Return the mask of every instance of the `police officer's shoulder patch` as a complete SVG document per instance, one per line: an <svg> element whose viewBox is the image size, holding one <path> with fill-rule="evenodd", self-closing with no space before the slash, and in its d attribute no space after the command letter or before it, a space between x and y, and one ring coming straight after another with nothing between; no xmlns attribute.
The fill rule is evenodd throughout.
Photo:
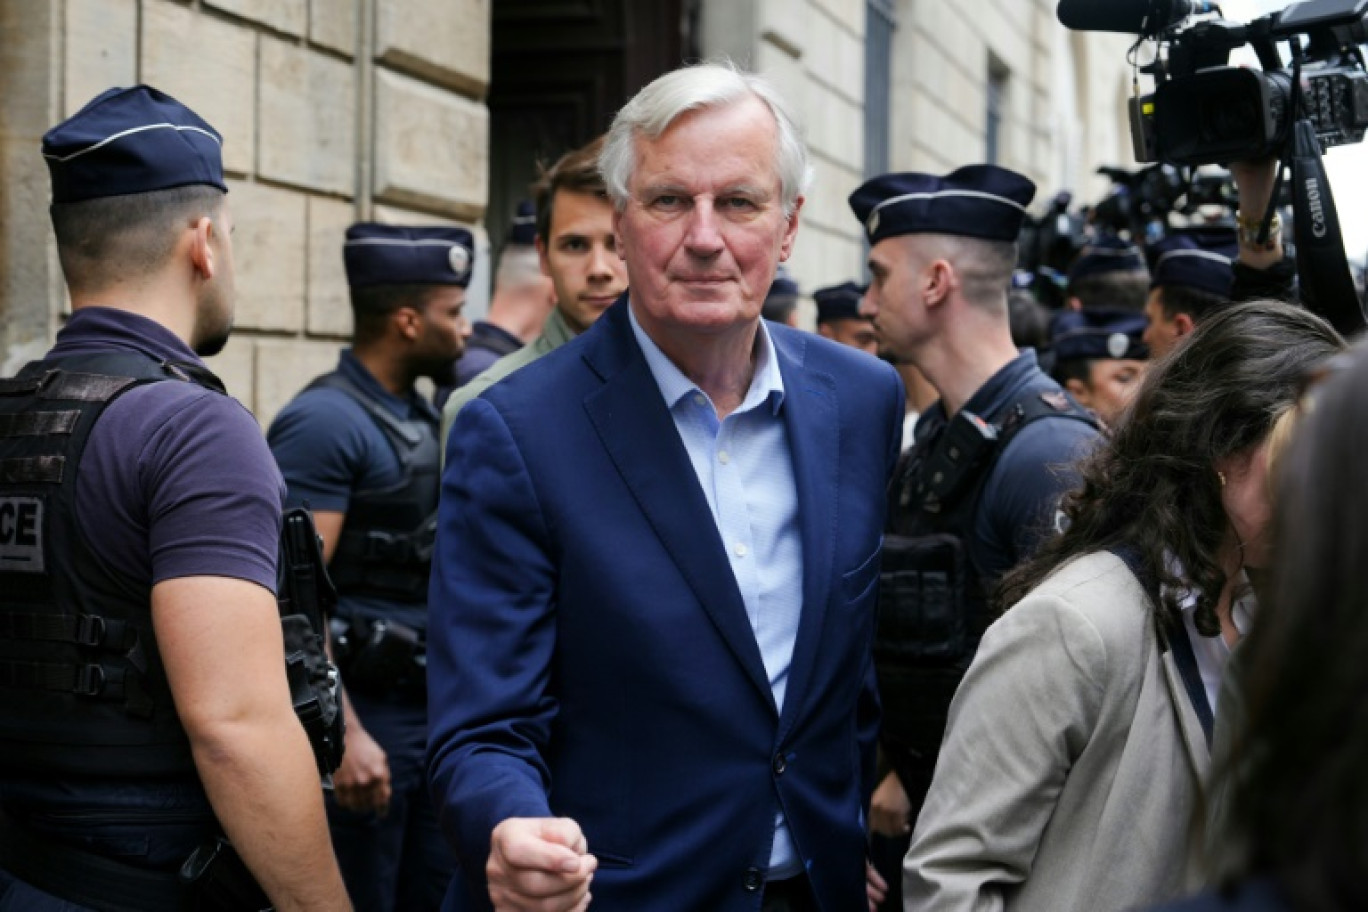
<svg viewBox="0 0 1368 912"><path fill-rule="evenodd" d="M1062 391L1048 391L1039 393L1040 400L1045 404L1056 411L1062 413L1070 410L1070 403L1067 394Z"/></svg>
<svg viewBox="0 0 1368 912"><path fill-rule="evenodd" d="M37 496L0 496L0 567L9 572L45 573L44 552L44 501Z"/></svg>

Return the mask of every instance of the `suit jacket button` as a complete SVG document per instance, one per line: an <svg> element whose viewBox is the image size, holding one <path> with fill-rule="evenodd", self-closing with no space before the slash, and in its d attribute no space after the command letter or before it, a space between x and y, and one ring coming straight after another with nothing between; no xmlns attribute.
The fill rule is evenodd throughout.
<svg viewBox="0 0 1368 912"><path fill-rule="evenodd" d="M785 772L787 768L786 758L780 753L775 755L773 762L773 769L776 776L782 776Z"/></svg>
<svg viewBox="0 0 1368 912"><path fill-rule="evenodd" d="M744 881L744 886L747 891L754 892L760 890L764 883L763 873L757 867L751 867L746 870Z"/></svg>

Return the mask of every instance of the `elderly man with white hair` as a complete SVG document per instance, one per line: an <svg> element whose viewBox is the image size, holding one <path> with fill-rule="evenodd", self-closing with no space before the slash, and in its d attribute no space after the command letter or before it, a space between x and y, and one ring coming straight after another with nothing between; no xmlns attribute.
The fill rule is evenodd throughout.
<svg viewBox="0 0 1368 912"><path fill-rule="evenodd" d="M631 292L581 336L497 384L459 413L447 459L432 584L429 658L431 783L444 830L462 867L443 908L533 910L660 910L847 910L860 908L879 890L868 882L864 848L877 710L870 656L885 486L897 457L903 408L901 383L888 365L822 338L761 320L761 307L776 269L793 248L808 170L806 150L778 95L763 79L709 64L669 73L645 88L617 115L601 159Z"/></svg>

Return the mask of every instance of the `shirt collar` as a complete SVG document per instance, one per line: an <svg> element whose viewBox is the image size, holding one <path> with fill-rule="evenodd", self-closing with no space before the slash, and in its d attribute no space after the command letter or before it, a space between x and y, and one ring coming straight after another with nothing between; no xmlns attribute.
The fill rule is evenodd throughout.
<svg viewBox="0 0 1368 912"><path fill-rule="evenodd" d="M1032 374L1038 366L1037 356L1033 348L1020 349L1016 358L1006 364L975 392L963 407L974 414L985 415L994 413L1004 401L1009 399L1021 382Z"/></svg>
<svg viewBox="0 0 1368 912"><path fill-rule="evenodd" d="M758 408L768 402L771 414L778 415L784 396L784 387L772 341L764 320L759 320L755 345L755 370L746 396L737 413ZM707 395L676 366L642 328L630 305L628 311L631 328L667 406L672 409L684 398L692 394Z"/></svg>
<svg viewBox="0 0 1368 912"><path fill-rule="evenodd" d="M1001 368L972 395L961 408L970 413L985 417L993 414L1005 403L1009 402L1019 387L1038 367L1038 358L1034 349L1024 348L1019 350L1016 357ZM919 445L949 420L945 413L943 402L939 397L924 412L918 421L915 430L915 437Z"/></svg>
<svg viewBox="0 0 1368 912"><path fill-rule="evenodd" d="M109 346L131 350L158 361L180 361L203 367L203 363L188 346L166 326L140 314L111 307L91 306L75 310L65 325L58 333L51 355L58 356L108 350Z"/></svg>
<svg viewBox="0 0 1368 912"><path fill-rule="evenodd" d="M1241 567L1233 585L1234 599L1231 606L1231 620L1241 638L1247 633L1251 625L1257 602L1247 574ZM1198 600L1196 591L1188 589L1182 592L1178 603L1181 611L1185 616L1194 617ZM1171 567L1178 568L1176 559L1169 557Z"/></svg>
<svg viewBox="0 0 1368 912"><path fill-rule="evenodd" d="M406 420L415 415L430 419L437 415L436 408L414 389L406 396L397 396L385 388L358 359L351 348L344 348L340 354L338 368L339 372L385 405L400 418Z"/></svg>

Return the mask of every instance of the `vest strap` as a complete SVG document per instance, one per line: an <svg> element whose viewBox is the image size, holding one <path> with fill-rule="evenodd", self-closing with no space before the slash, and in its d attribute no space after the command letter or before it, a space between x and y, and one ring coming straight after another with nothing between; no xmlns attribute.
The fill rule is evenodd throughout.
<svg viewBox="0 0 1368 912"><path fill-rule="evenodd" d="M60 663L11 661L0 661L0 687L74 694L80 696L122 699L123 673L106 669L103 665L92 663Z"/></svg>
<svg viewBox="0 0 1368 912"><path fill-rule="evenodd" d="M186 891L175 874L144 869L47 838L0 815L0 865L27 884L67 902L106 912L177 912L186 908Z"/></svg>
<svg viewBox="0 0 1368 912"><path fill-rule="evenodd" d="M36 412L0 415L0 438L60 435L67 435L72 432L80 416L80 411L71 410L56 412Z"/></svg>
<svg viewBox="0 0 1368 912"><path fill-rule="evenodd" d="M124 621L106 619L98 615L82 614L75 617L32 612L0 611L0 640L34 640L67 643L90 648L105 647L112 649L122 649L128 628Z"/></svg>
<svg viewBox="0 0 1368 912"><path fill-rule="evenodd" d="M91 402L104 402L112 399L128 387L139 381L128 377L60 370L53 370L44 375L36 394L39 399Z"/></svg>
<svg viewBox="0 0 1368 912"><path fill-rule="evenodd" d="M61 455L48 454L39 456L10 458L0 460L0 484L24 485L45 484L56 485L61 483L64 474L65 456Z"/></svg>

